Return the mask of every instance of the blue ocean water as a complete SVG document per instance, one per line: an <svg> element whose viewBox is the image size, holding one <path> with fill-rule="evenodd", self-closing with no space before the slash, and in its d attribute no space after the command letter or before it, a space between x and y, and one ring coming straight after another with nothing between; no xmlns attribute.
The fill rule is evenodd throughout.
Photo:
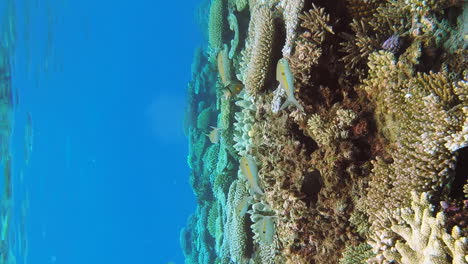
<svg viewBox="0 0 468 264"><path fill-rule="evenodd" d="M16 258L16 263L77 263L184 263L179 244L179 233L195 206L195 198L188 182L187 143L182 127L187 84L190 78L190 67L194 49L201 41L201 33L195 22L195 9L199 1L161 1L139 0L135 1L55 0L2 0L0 13L2 46L7 46L11 62L11 83L15 101L12 112L14 127L11 133L11 149L13 202L2 201L14 212L8 225L2 220L2 228L8 227L11 238L10 254ZM11 29L14 37L9 43L7 33ZM2 204L2 218L8 212ZM8 254L2 249L3 259Z"/></svg>

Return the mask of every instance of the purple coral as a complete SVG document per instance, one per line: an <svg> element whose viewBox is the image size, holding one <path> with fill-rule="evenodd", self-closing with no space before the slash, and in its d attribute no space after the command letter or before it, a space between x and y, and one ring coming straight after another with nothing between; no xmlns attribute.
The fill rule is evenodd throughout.
<svg viewBox="0 0 468 264"><path fill-rule="evenodd" d="M382 48L393 53L397 53L400 49L402 45L402 41L399 35L395 34L391 36L382 44Z"/></svg>

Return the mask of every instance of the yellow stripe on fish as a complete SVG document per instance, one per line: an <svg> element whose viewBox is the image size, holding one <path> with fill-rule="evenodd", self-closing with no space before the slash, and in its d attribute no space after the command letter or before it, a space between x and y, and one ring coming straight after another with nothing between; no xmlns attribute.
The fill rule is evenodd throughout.
<svg viewBox="0 0 468 264"><path fill-rule="evenodd" d="M279 83L280 83L280 87L286 92L287 98L286 100L281 107L281 109L283 109L292 104L296 106L299 110L304 111L303 107L297 101L294 96L294 77L290 69L289 63L288 63L287 59L283 58L282 58L278 61L276 71L276 78Z"/></svg>
<svg viewBox="0 0 468 264"><path fill-rule="evenodd" d="M288 62L285 58L281 58L277 63L276 74L277 81L280 83L281 87L285 90L289 98L289 95L294 92L290 88L295 86L294 85L291 71L290 70Z"/></svg>
<svg viewBox="0 0 468 264"><path fill-rule="evenodd" d="M259 186L258 181L257 167L255 162L251 156L242 156L240 160L240 166L242 173L249 183L250 187L251 190L256 193L264 195L263 194L263 193Z"/></svg>
<svg viewBox="0 0 468 264"><path fill-rule="evenodd" d="M217 62L218 70L223 86L228 86L231 80L230 73L230 67L229 63L230 63L228 56L227 47L227 45L225 45L224 49L220 51L219 52L217 56Z"/></svg>
<svg viewBox="0 0 468 264"><path fill-rule="evenodd" d="M238 216L243 217L246 213L249 206L252 200L252 196L248 196L246 197L245 197L238 203L236 207L236 211Z"/></svg>
<svg viewBox="0 0 468 264"><path fill-rule="evenodd" d="M256 235L254 238L258 239L263 242L267 244L269 244L273 243L276 230L275 222L276 216L266 216L262 215L264 216L260 216L252 226L253 230Z"/></svg>

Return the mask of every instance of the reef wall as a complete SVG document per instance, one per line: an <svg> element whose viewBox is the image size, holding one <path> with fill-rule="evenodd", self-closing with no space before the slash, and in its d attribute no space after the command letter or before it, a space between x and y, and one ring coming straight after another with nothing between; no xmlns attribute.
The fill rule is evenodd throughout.
<svg viewBox="0 0 468 264"><path fill-rule="evenodd" d="M212 0L206 11L209 20L199 23L206 26L208 44L195 52L188 92L185 126L190 148L188 162L191 169L190 181L198 201L197 209L181 232L181 245L188 264L301 263L399 263L403 264L432 263L468 263L468 114L468 2L460 0L390 0L386 1L372 0Z"/></svg>

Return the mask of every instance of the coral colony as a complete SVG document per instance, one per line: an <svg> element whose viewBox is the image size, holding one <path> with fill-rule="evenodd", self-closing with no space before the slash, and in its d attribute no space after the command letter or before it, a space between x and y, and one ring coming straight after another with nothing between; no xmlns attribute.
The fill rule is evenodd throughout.
<svg viewBox="0 0 468 264"><path fill-rule="evenodd" d="M185 128L189 143L190 182L198 201L196 212L190 218L180 237L186 264L319 264L337 263L346 264L369 263L419 264L468 263L468 117L468 2L460 0L316 0L211 0L202 5L198 12L208 45L196 50L192 68L192 79L189 84ZM216 141L209 137L212 127L216 128Z"/></svg>

